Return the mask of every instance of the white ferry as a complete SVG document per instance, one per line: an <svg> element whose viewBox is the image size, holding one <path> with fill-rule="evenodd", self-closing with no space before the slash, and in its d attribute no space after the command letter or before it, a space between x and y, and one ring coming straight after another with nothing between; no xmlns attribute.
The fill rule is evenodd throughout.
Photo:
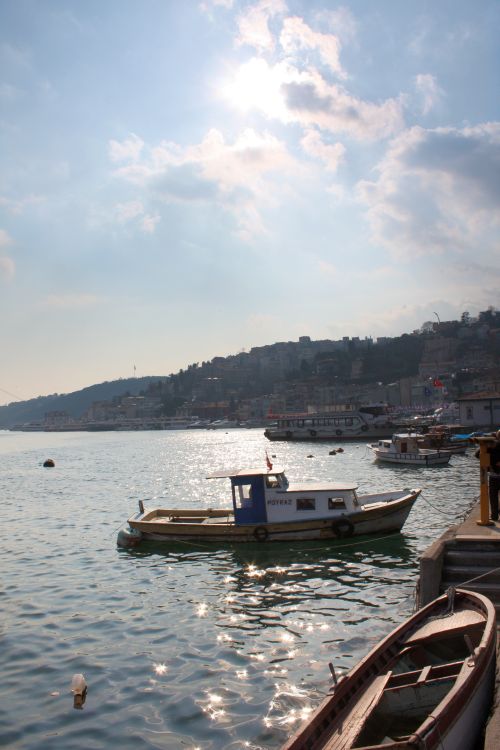
<svg viewBox="0 0 500 750"><path fill-rule="evenodd" d="M374 455L377 460L392 463L420 466L440 466L448 464L452 455L451 451L421 448L419 442L420 436L414 433L400 433L393 435L391 439L378 440L378 443L369 445Z"/></svg>
<svg viewBox="0 0 500 750"><path fill-rule="evenodd" d="M349 482L331 484L309 482L290 485L283 469L273 469L269 461L269 469L244 469L212 474L207 478L229 478L231 487L231 500L227 508L185 509L153 507L145 508L143 501L139 501L139 512L128 519L128 526L120 530L117 541L119 546L128 547L135 546L143 540L214 542L257 542L303 540L327 540L366 534L395 532L401 529L421 489L394 490L375 494L358 494L356 484Z"/></svg>
<svg viewBox="0 0 500 750"><path fill-rule="evenodd" d="M320 440L339 441L382 437L398 429L398 424L393 421L387 406L383 405L367 405L356 408L347 406L331 412L294 415L277 415L275 426L268 427L263 434L271 441L316 441Z"/></svg>

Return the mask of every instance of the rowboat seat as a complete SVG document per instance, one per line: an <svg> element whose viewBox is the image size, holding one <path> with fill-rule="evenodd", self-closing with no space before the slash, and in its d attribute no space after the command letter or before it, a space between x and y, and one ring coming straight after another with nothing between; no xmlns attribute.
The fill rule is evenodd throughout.
<svg viewBox="0 0 500 750"><path fill-rule="evenodd" d="M466 632L470 629L475 627L484 626L485 618L483 614L475 610L470 609L468 610L462 610L455 613L428 621L408 636L404 642L408 646L440 635L446 632L447 637L462 632Z"/></svg>

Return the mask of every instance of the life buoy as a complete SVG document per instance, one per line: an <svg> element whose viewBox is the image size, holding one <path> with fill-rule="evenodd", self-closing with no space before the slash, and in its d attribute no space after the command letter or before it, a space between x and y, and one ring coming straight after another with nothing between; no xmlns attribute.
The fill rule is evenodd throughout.
<svg viewBox="0 0 500 750"><path fill-rule="evenodd" d="M255 539L259 542L264 542L268 539L269 533L268 535L268 530L263 526L259 526L254 529L253 534Z"/></svg>
<svg viewBox="0 0 500 750"><path fill-rule="evenodd" d="M368 425L364 424L363 424L361 428L362 431L366 432L368 429Z"/></svg>
<svg viewBox="0 0 500 750"><path fill-rule="evenodd" d="M339 519L332 522L331 527L334 537L339 538L346 538L352 536L354 530L354 526L348 518L343 517Z"/></svg>
<svg viewBox="0 0 500 750"><path fill-rule="evenodd" d="M310 433L311 437L315 437L317 434L316 430L310 430Z"/></svg>
<svg viewBox="0 0 500 750"><path fill-rule="evenodd" d="M338 429L337 429L335 434L338 436L342 436L342 430Z"/></svg>

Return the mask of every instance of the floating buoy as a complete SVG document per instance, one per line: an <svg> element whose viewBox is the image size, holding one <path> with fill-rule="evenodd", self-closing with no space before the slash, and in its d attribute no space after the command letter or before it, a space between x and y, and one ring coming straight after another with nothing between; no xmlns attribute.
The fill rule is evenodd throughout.
<svg viewBox="0 0 500 750"><path fill-rule="evenodd" d="M340 447L337 449L337 453L341 453L345 451L344 450L342 447Z"/></svg>
<svg viewBox="0 0 500 750"><path fill-rule="evenodd" d="M337 451L335 450L331 450L329 453L329 455L336 455Z"/></svg>
<svg viewBox="0 0 500 750"><path fill-rule="evenodd" d="M71 685L71 691L74 697L74 708L82 708L86 698L87 690L87 684L83 674L79 673L73 675Z"/></svg>
<svg viewBox="0 0 500 750"><path fill-rule="evenodd" d="M43 464L43 467L55 467L55 463L54 460L49 458L50 459L46 459Z"/></svg>
<svg viewBox="0 0 500 750"><path fill-rule="evenodd" d="M306 457L309 458L313 458L314 457L313 454L310 454Z"/></svg>

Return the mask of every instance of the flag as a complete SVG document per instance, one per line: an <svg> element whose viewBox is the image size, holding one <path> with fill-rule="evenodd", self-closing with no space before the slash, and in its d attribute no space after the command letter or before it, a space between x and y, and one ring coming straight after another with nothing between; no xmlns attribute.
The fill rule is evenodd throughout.
<svg viewBox="0 0 500 750"><path fill-rule="evenodd" d="M267 451L266 452L266 462L268 470L269 471L271 471L273 467L273 466L268 456Z"/></svg>
<svg viewBox="0 0 500 750"><path fill-rule="evenodd" d="M433 382L433 386L436 387L440 387L440 388L444 387L442 382L441 382L439 378L434 378Z"/></svg>

